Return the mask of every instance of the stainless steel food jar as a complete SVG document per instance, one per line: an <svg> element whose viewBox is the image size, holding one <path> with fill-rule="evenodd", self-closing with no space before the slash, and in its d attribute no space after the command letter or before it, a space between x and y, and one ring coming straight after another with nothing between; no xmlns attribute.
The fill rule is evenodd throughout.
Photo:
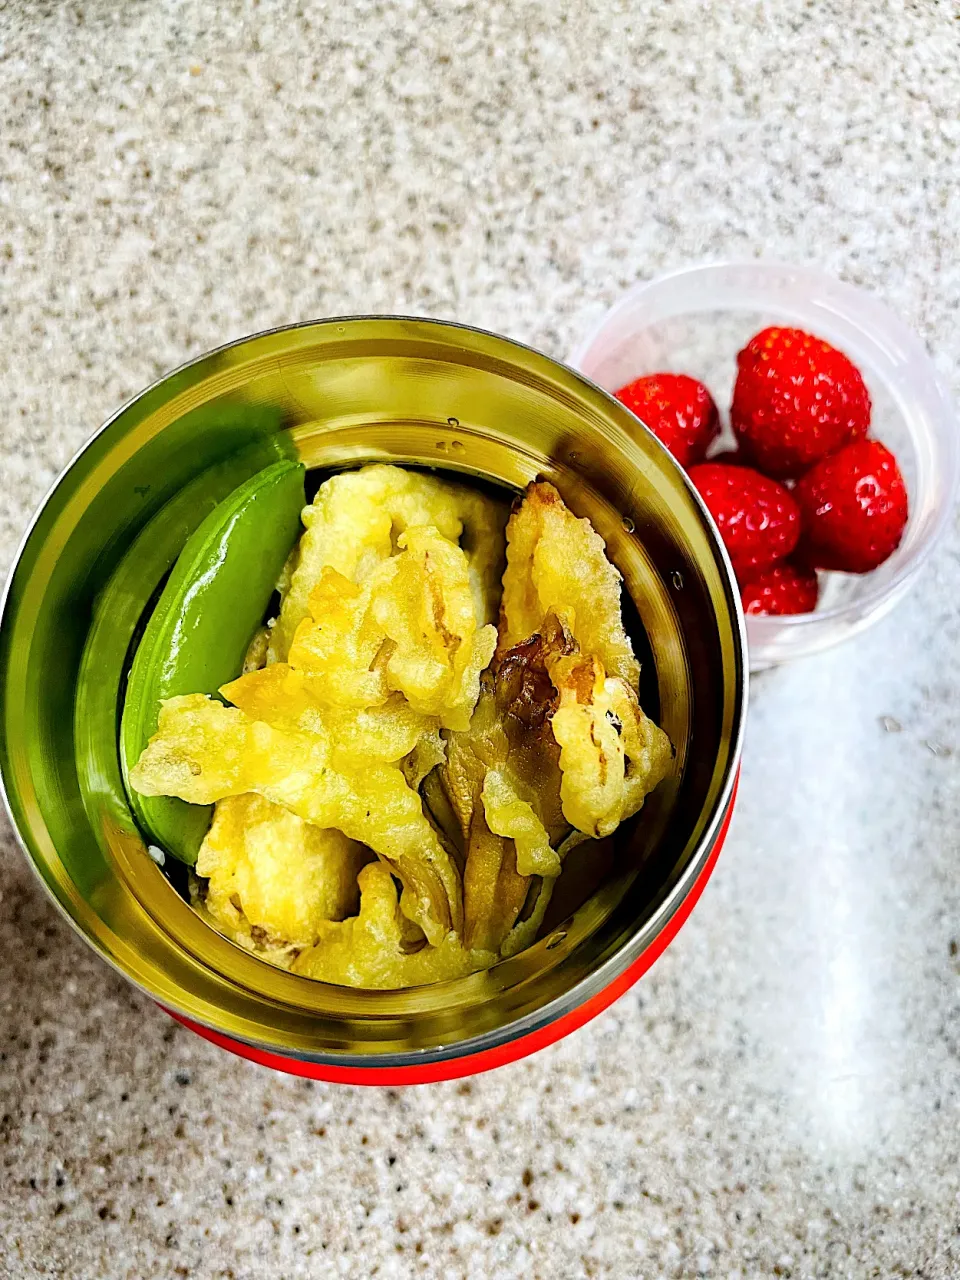
<svg viewBox="0 0 960 1280"><path fill-rule="evenodd" d="M77 931L124 975L198 1032L247 1057L297 1074L362 1083L410 1083L468 1074L520 1057L581 1025L625 990L662 952L691 910L719 853L733 804L746 701L744 629L735 582L712 521L671 456L611 397L570 369L502 337L450 324L410 319L350 317L259 334L208 354L163 379L121 409L67 467L36 516L11 572L0 618L0 768L11 818L39 878ZM553 481L575 513L591 518L623 576L635 611L633 629L643 666L642 702L668 731L676 750L676 770L613 839L604 876L579 902L568 897L534 946L487 971L453 982L394 992L342 989L278 970L218 935L201 920L151 858L134 827L120 783L115 730L127 669L143 618L185 538L217 498L277 456L294 456L321 472L379 460L447 470L516 492L538 475Z"/></svg>

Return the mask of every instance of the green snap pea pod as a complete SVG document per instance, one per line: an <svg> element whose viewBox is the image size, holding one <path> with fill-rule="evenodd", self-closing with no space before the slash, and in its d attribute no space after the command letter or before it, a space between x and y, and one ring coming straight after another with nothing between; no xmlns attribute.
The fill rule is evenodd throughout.
<svg viewBox="0 0 960 1280"><path fill-rule="evenodd" d="M286 559L300 529L300 514L305 501L302 465L280 461L254 476L223 500L190 537L179 556L143 634L130 671L120 730L120 759L131 808L146 835L168 853L192 866L209 825L212 807L192 805L173 797L142 797L130 786L129 773L156 729L161 701L184 693L216 693L220 686L239 674L250 639L261 621Z"/></svg>
<svg viewBox="0 0 960 1280"><path fill-rule="evenodd" d="M189 537L222 500L270 460L263 445L238 450L233 455L205 468L153 515L128 548L93 602L92 616L78 671L74 717L74 747L79 789L86 815L104 853L110 852L110 831L138 837L126 795L118 752L118 718L128 657L138 628L161 581L175 563Z"/></svg>

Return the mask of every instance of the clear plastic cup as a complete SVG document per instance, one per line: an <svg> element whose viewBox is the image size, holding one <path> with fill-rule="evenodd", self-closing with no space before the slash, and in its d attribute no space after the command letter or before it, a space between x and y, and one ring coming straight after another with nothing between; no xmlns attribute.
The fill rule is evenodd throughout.
<svg viewBox="0 0 960 1280"><path fill-rule="evenodd" d="M951 402L920 339L874 296L815 269L761 260L698 266L663 275L628 291L570 356L570 363L611 393L640 375L660 371L683 372L704 381L716 398L725 427L736 371L736 355L754 333L770 324L793 324L827 340L845 352L861 370L873 401L872 434L895 452L904 475L911 505L908 525L900 547L881 567L866 575L822 573L820 602L814 613L777 617L747 617L751 669L757 670L829 647L861 631L888 612L905 594L946 525L955 498L958 474L957 422Z"/></svg>

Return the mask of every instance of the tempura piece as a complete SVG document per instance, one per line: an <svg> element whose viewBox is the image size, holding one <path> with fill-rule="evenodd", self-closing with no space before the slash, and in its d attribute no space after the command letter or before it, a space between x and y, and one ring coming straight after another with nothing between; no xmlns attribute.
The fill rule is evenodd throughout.
<svg viewBox="0 0 960 1280"><path fill-rule="evenodd" d="M402 692L416 712L437 716L446 728L466 728L479 692L479 674L489 664L497 639L495 627L479 625L466 554L432 526L412 526L397 537L398 553L378 564L358 587L330 568L324 568L309 601L310 615L299 624L290 647L289 664L315 676L322 697L332 705L375 706L393 692Z"/></svg>
<svg viewBox="0 0 960 1280"><path fill-rule="evenodd" d="M549 715L553 736L560 747L561 797L564 816L576 830L595 838L611 833L623 819L637 812L646 794L668 773L673 755L667 735L643 714L636 697L640 670L622 623L620 575L606 557L605 544L587 520L576 520L552 485L542 482L531 484L510 517L498 653L501 658L512 637L546 631L553 615L571 641L562 654L555 646L544 662L557 697Z"/></svg>
<svg viewBox="0 0 960 1280"><path fill-rule="evenodd" d="M499 631L498 656L539 632L548 613L554 613L572 634L583 653L598 656L607 674L622 678L634 689L638 686L639 668L621 618L621 576L606 556L605 543L587 519L577 519L566 506L554 486L544 481L528 485L522 500L514 508L507 526L507 567L504 574Z"/></svg>
<svg viewBox="0 0 960 1280"><path fill-rule="evenodd" d="M448 760L439 772L446 797L459 820L465 848L464 911L466 937L507 952L516 940L509 937L535 882L547 887L539 892L540 919L565 851L581 840L605 836L635 812L671 767L672 751L667 735L642 713L634 690L640 674L620 617L620 578L605 556L604 545L587 521L575 520L551 485L532 484L507 525L508 552L498 650L468 732L448 735ZM604 659L629 677L607 674Z"/></svg>
<svg viewBox="0 0 960 1280"><path fill-rule="evenodd" d="M303 618L293 634L289 647L289 665L314 676L317 689L328 704L350 707L371 707L384 702L389 693L384 661L388 654L384 649L386 637L372 613L373 594L378 584L372 577L361 587L332 568L325 567L309 597L309 614Z"/></svg>
<svg viewBox="0 0 960 1280"><path fill-rule="evenodd" d="M270 635L269 629L265 624L257 629L251 640L245 655L242 669L243 673L255 671L265 666L269 647Z"/></svg>
<svg viewBox="0 0 960 1280"><path fill-rule="evenodd" d="M505 958L515 955L532 945L536 939L542 924L557 881L556 877L546 878L535 876L529 879L527 897L514 925L500 944L500 955Z"/></svg>
<svg viewBox="0 0 960 1280"><path fill-rule="evenodd" d="M321 924L319 941L295 960L292 966L294 972L325 982L348 986L382 989L395 989L461 978L493 964L498 957L492 951L466 950L454 932L449 933L434 946L411 944L406 937L393 877L382 864L372 863L359 873L360 914L338 923Z"/></svg>
<svg viewBox="0 0 960 1280"><path fill-rule="evenodd" d="M559 874L561 866L559 857L550 845L546 830L530 803L522 799L506 770L490 769L485 776L481 797L488 827L495 834L512 839L515 845L517 873L522 876L538 875L552 877Z"/></svg>
<svg viewBox="0 0 960 1280"><path fill-rule="evenodd" d="M579 654L557 658L550 665L550 674L559 694L559 703L551 717L552 732L560 747L561 795L564 815L576 829L596 839L611 834L624 819L633 815L641 806L646 795L668 774L672 763L672 750L667 734L641 711L634 691L623 679L607 678L598 658Z"/></svg>
<svg viewBox="0 0 960 1280"><path fill-rule="evenodd" d="M212 922L238 941L244 939L249 947L304 948L317 941L321 921L340 920L357 910L357 873L372 856L369 851L337 830L318 828L256 794L244 794L221 799L199 852L195 873L208 879L204 907Z"/></svg>
<svg viewBox="0 0 960 1280"><path fill-rule="evenodd" d="M422 732L415 745L401 760L401 767L408 784L412 789L417 790L425 778L438 766L446 761L446 746L438 727L433 727Z"/></svg>
<svg viewBox="0 0 960 1280"><path fill-rule="evenodd" d="M158 729L131 774L131 783L145 795L175 795L192 803L206 804L252 791L321 828L335 827L349 837L369 846L394 870L404 885L402 908L434 944L452 929L459 932L462 922L460 879L456 868L423 811L419 795L409 787L399 766L380 762L367 755L344 759L318 721L310 732L281 728L251 719L236 707L227 707L200 694L168 699L161 707Z"/></svg>
<svg viewBox="0 0 960 1280"><path fill-rule="evenodd" d="M268 661L286 660L297 626L308 616L310 597L326 567L358 585L378 564L394 555L399 536L413 526L431 526L453 544L461 543L468 556L477 614L481 623L495 620L503 546L504 513L497 503L475 490L398 467L378 464L333 476L321 485L312 504L305 508L302 518L306 528L283 597L280 615L272 631Z"/></svg>
<svg viewBox="0 0 960 1280"><path fill-rule="evenodd" d="M497 643L497 629L491 624L479 627L465 553L432 528L417 526L400 535L401 554L374 572L370 580L386 579L373 590L373 615L393 648L384 663L388 688L402 692L415 710L438 716L444 728L466 729L478 696L480 672L488 666Z"/></svg>
<svg viewBox="0 0 960 1280"><path fill-rule="evenodd" d="M482 692L467 732L447 734L447 763L438 771L445 795L458 821L465 850L464 889L464 934L467 945L500 948L529 908L539 906L541 916L549 897L549 882L539 878L546 871L556 876L562 863L559 853L571 828L561 809L559 751L548 722L556 695L546 670L547 652L567 652L573 641L551 617L548 637L538 636L512 650L484 678Z"/></svg>
<svg viewBox="0 0 960 1280"><path fill-rule="evenodd" d="M412 753L424 736L438 742L438 720L414 710L400 694L390 695L382 705L364 709L332 707L325 704L321 680L280 662L240 677L219 689L222 696L253 720L259 720L279 728L314 732L328 736L333 754L342 758L348 768L360 757L387 763L397 762Z"/></svg>
<svg viewBox="0 0 960 1280"><path fill-rule="evenodd" d="M497 624L502 590L502 578L505 567L505 527L508 516L508 505L480 493L458 487L461 493L472 493L473 503L462 503L463 530L458 543L467 556L470 582L474 598L477 620L483 624Z"/></svg>
<svg viewBox="0 0 960 1280"><path fill-rule="evenodd" d="M481 795L489 763L506 761L508 745L497 713L492 678L485 676L485 683L468 732L448 734L446 762L439 771L442 795L459 825L465 864L463 876L464 942L466 946L497 950L513 926L528 897L529 881L517 873L515 847L512 841L491 832L487 824ZM434 813L441 818L434 803Z"/></svg>

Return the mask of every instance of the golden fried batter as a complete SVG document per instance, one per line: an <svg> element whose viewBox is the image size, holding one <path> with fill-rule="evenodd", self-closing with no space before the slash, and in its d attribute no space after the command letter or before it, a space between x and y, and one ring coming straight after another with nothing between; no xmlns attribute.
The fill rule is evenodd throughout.
<svg viewBox="0 0 960 1280"><path fill-rule="evenodd" d="M289 650L289 664L313 675L330 704L363 707L381 704L391 691L401 692L416 711L437 716L446 728L466 728L479 692L479 675L489 662L497 642L493 625L479 626L466 554L433 527L413 526L397 537L398 552L373 568L359 587L329 568L324 568L309 603L311 616L300 622Z"/></svg>
<svg viewBox="0 0 960 1280"><path fill-rule="evenodd" d="M389 692L383 660L385 635L371 617L373 582L358 586L332 568L325 567L309 598L309 614L303 618L294 632L289 648L289 665L313 676L321 697L331 705L364 708L385 702Z"/></svg>
<svg viewBox="0 0 960 1280"><path fill-rule="evenodd" d="M531 877L542 877L541 918L553 879L560 873L563 853L576 841L607 835L632 814L671 768L672 752L667 735L641 712L633 686L640 673L621 623L619 579L589 523L573 518L551 485L534 484L511 516L499 643L492 674L479 700L468 732L448 734L448 758L440 773L446 797L459 821L465 847L464 912L466 937L509 953L509 934L531 890ZM577 575L563 577L570 558L581 556L600 581L599 596L618 627L601 634L597 648L632 677L608 676L599 653L584 652L575 632L578 625L585 643L596 635L594 621L577 612Z"/></svg>
<svg viewBox="0 0 960 1280"><path fill-rule="evenodd" d="M640 808L646 795L668 774L672 761L672 751L666 734L642 713L633 690L624 680L606 677L601 662L595 657L578 654L558 658L548 666L560 699L551 719L552 732L560 748L561 794L564 815L576 829L596 839L607 835Z"/></svg>
<svg viewBox="0 0 960 1280"><path fill-rule="evenodd" d="M286 664L278 663L240 677L219 689L222 696L253 720L261 720L278 728L316 732L329 738L332 751L350 767L350 761L362 757L388 763L398 762L414 750L423 736L437 739L438 720L416 711L400 694L390 695L382 705L361 709L325 705L321 682L317 677L294 669Z"/></svg>
<svg viewBox="0 0 960 1280"><path fill-rule="evenodd" d="M577 519L567 508L554 486L543 481L529 485L520 504L515 506L507 526L507 567L504 575L499 630L498 655L540 631L547 613L554 613L571 632L582 652L598 656L608 674L620 677L636 689L639 677L639 667L621 619L621 576L606 556L605 544L587 519Z"/></svg>
<svg viewBox="0 0 960 1280"><path fill-rule="evenodd" d="M268 661L286 660L296 629L310 611L310 597L326 567L358 585L379 564L395 554L398 536L414 526L433 526L447 541L462 545L467 554L477 614L481 624L495 620L502 559L505 513L500 505L476 490L399 467L378 464L333 476L320 486L313 503L301 515L306 528L285 588L280 615L272 631Z"/></svg>
<svg viewBox="0 0 960 1280"><path fill-rule="evenodd" d="M382 864L372 863L359 873L360 914L338 923L320 923L318 943L297 957L291 966L294 972L319 980L340 985L386 989L407 987L459 978L491 965L498 959L494 951L466 950L455 933L449 933L433 946L411 944L407 941L393 878Z"/></svg>
<svg viewBox="0 0 960 1280"><path fill-rule="evenodd" d="M481 695L467 732L447 734L447 763L439 771L445 797L457 819L465 851L464 886L464 928L467 945L508 949L512 930L519 939L531 934L536 925L516 925L529 908L537 907L541 918L548 902L550 881L539 878L546 871L555 876L560 870L560 850L570 826L561 809L559 751L548 722L556 695L546 670L546 654L554 648L565 653L573 640L550 618L548 639L540 635L506 653L484 677Z"/></svg>
<svg viewBox="0 0 960 1280"><path fill-rule="evenodd" d="M221 799L198 855L195 873L208 879L205 907L210 919L237 939L244 935L252 948L255 943L303 948L317 941L319 920L341 920L357 910L357 873L372 854L337 830L318 828L256 794L244 794Z"/></svg>
<svg viewBox="0 0 960 1280"><path fill-rule="evenodd" d="M145 795L175 795L191 803L206 804L252 791L321 828L335 827L351 838L367 845L392 866L404 885L403 909L433 943L462 924L460 877L423 811L419 796L408 786L400 767L361 755L344 760L318 721L310 731L277 728L200 694L168 699L161 707L158 729L131 774L132 784Z"/></svg>

